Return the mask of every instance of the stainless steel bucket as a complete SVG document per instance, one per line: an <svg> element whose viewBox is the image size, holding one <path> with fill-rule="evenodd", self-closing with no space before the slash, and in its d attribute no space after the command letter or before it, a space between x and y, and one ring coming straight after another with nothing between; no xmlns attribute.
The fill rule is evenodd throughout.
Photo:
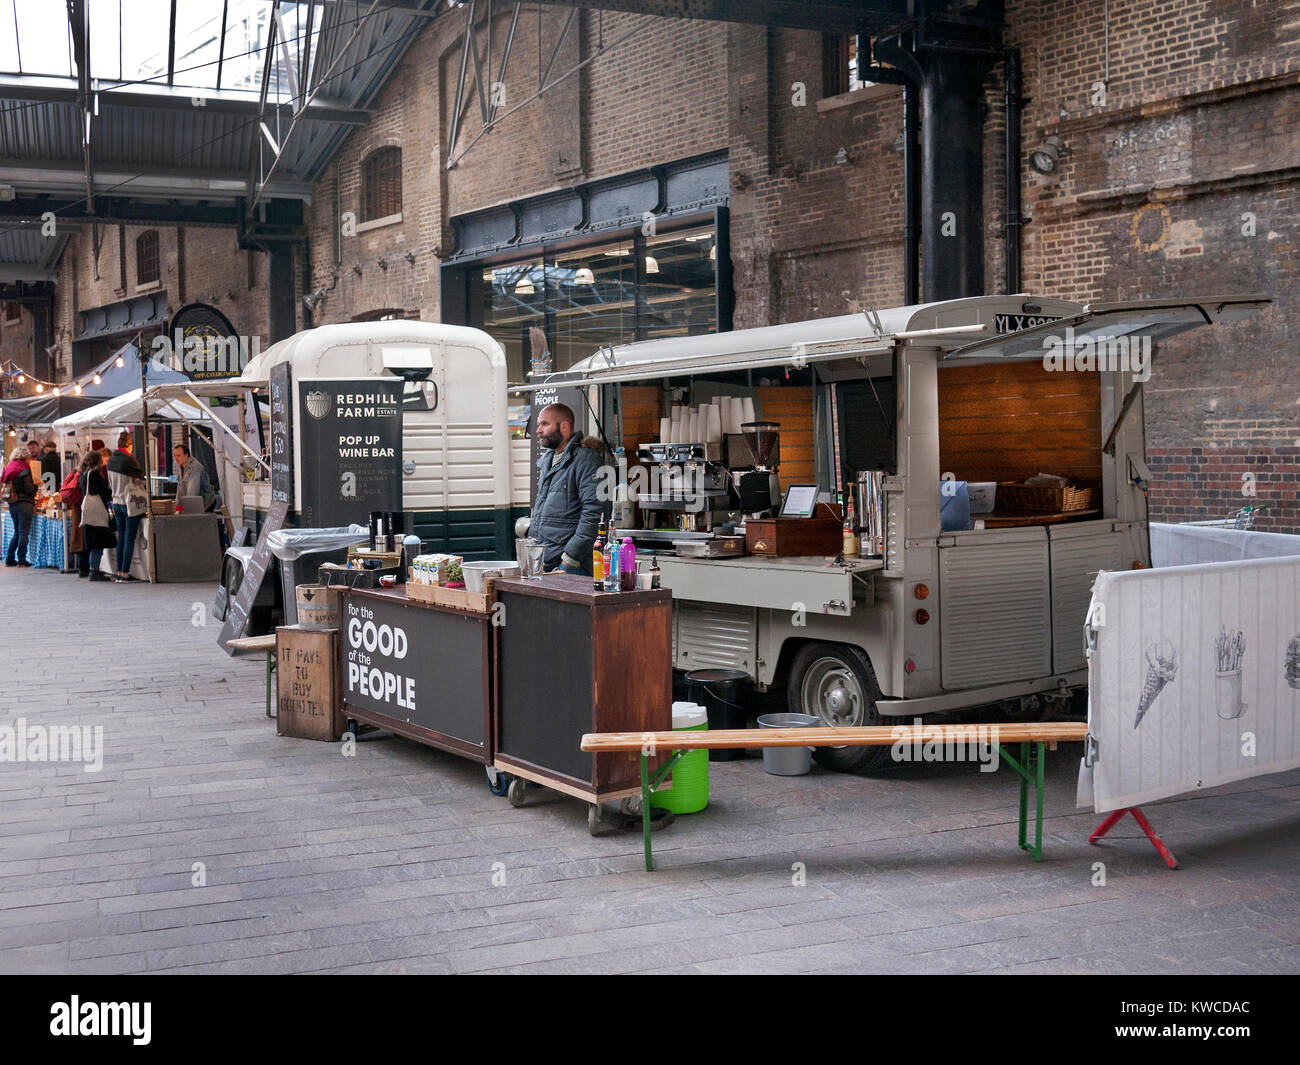
<svg viewBox="0 0 1300 1065"><path fill-rule="evenodd" d="M763 752L764 769L768 774L788 776L808 774L812 766L812 747L764 747ZM791 713L779 713L759 716L757 722L760 728L776 729L798 727L812 727L824 725L822 718L810 715Z"/></svg>

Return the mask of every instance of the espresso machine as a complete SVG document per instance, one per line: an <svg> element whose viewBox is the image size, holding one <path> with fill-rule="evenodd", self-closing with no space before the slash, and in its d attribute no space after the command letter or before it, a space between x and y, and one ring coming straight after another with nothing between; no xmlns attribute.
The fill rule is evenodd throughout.
<svg viewBox="0 0 1300 1065"><path fill-rule="evenodd" d="M638 457L649 470L650 490L639 492L636 503L646 513L642 521L646 529L633 531L639 540L708 538L716 527L734 521L736 516L732 503L728 472L722 464L720 443L668 443L641 444L638 448Z"/></svg>
<svg viewBox="0 0 1300 1065"><path fill-rule="evenodd" d="M779 423L772 421L756 421L742 423L739 443L743 441L743 447L732 446L730 473L740 509L746 516L756 518L768 516L780 505L781 491L777 471L779 435Z"/></svg>

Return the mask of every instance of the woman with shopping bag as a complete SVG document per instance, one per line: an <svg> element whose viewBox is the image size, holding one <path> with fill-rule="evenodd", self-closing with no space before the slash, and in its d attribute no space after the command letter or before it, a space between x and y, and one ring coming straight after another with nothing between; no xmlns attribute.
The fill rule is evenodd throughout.
<svg viewBox="0 0 1300 1065"><path fill-rule="evenodd" d="M81 505L81 526L85 565L88 569L90 581L109 581L109 577L99 569L103 551L115 548L117 543L112 512L112 492L103 468L103 458L100 451L89 451L81 465L81 489L83 497Z"/></svg>
<svg viewBox="0 0 1300 1065"><path fill-rule="evenodd" d="M129 431L123 430L119 435L117 448L108 462L108 479L112 492L112 501L117 535L115 580L121 583L138 581L130 573L136 537L143 517L149 508L149 498L144 471L132 455L133 441Z"/></svg>

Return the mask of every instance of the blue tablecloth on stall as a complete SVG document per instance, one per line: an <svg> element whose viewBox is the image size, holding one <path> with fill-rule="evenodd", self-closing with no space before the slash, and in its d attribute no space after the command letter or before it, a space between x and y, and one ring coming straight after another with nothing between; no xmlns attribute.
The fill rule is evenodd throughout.
<svg viewBox="0 0 1300 1065"><path fill-rule="evenodd" d="M48 568L63 569L65 542L64 520L57 518L50 518L37 513L34 517L29 537L27 559L34 568ZM14 526L9 510L5 508L3 519L3 538L1 548L7 558L9 546L14 536Z"/></svg>

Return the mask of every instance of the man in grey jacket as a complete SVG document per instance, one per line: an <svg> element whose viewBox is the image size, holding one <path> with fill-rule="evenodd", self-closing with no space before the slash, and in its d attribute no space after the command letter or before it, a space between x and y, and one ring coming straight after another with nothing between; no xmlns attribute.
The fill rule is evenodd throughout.
<svg viewBox="0 0 1300 1065"><path fill-rule="evenodd" d="M531 537L545 544L545 567L548 571L558 568L565 572L592 575L592 550L603 506L598 497L602 463L599 442L574 429L574 412L563 404L554 404L543 409L538 416L536 437L544 452L539 460L537 485L528 532Z"/></svg>

